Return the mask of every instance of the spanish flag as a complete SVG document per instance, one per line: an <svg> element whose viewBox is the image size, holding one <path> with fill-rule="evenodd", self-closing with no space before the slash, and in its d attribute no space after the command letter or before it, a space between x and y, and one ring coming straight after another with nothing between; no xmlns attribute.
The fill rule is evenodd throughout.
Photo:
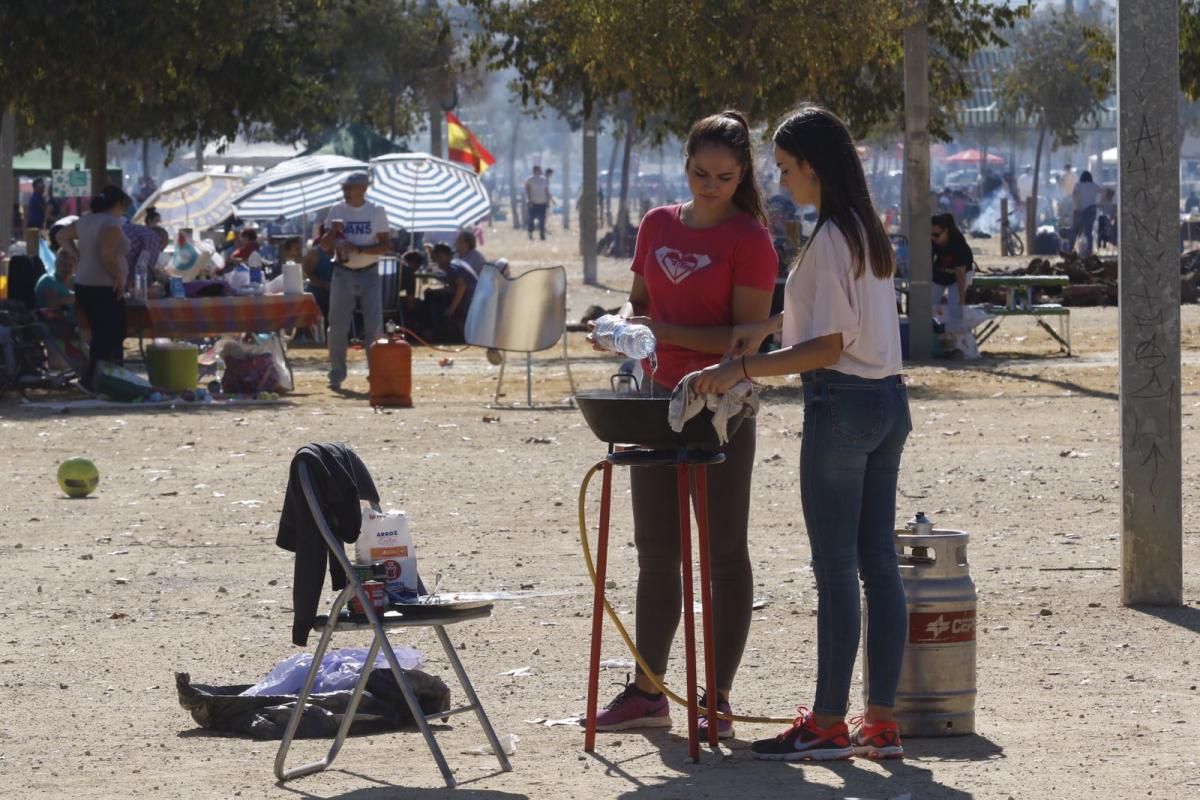
<svg viewBox="0 0 1200 800"><path fill-rule="evenodd" d="M481 174L495 163L495 158L479 141L471 131L451 112L446 112L448 135L448 155L450 160L460 162L471 166L477 174Z"/></svg>

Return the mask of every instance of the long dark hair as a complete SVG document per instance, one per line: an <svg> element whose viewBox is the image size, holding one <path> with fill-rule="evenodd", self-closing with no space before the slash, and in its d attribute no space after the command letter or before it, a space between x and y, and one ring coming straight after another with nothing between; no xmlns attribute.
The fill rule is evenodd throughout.
<svg viewBox="0 0 1200 800"><path fill-rule="evenodd" d="M721 113L703 118L693 125L686 140L685 151L687 163L701 146L711 144L725 147L733 152L742 170L742 175L732 199L735 206L765 226L767 221L764 202L755 175L750 133L746 119L739 111L727 110Z"/></svg>
<svg viewBox="0 0 1200 800"><path fill-rule="evenodd" d="M118 206L132 204L132 199L121 189L114 185L106 185L101 192L90 200L89 207L93 213L107 212Z"/></svg>
<svg viewBox="0 0 1200 800"><path fill-rule="evenodd" d="M860 159L849 131L838 117L824 108L814 105L804 105L778 127L773 137L775 145L790 154L799 162L807 162L819 178L821 200L817 225L812 236L831 220L845 237L851 252L855 277L862 277L868 256L875 276L881 279L890 278L895 272L894 252L886 232L872 203Z"/></svg>
<svg viewBox="0 0 1200 800"><path fill-rule="evenodd" d="M944 213L935 215L931 218L931 225L947 230L949 234L949 241L951 246L965 247L969 250L969 246L966 241L965 236L957 226L954 216L950 213Z"/></svg>

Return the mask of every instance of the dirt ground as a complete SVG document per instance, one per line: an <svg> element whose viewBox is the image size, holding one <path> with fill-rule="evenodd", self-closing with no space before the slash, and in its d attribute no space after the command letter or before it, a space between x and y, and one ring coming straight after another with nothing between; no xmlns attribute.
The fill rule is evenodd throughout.
<svg viewBox="0 0 1200 800"><path fill-rule="evenodd" d="M375 414L367 405L364 364L356 362L343 397L324 389L322 350L295 348L299 389L280 407L61 413L23 408L10 398L0 408L8 487L0 497L1 617L0 796L15 798L478 798L873 798L1029 800L1200 796L1200 751L1193 736L1200 719L1200 506L1185 492L1185 608L1132 610L1119 604L1119 477L1116 309L1072 311L1076 356L1068 359L1033 324L1009 319L978 362L918 366L909 370L914 426L900 476L899 516L924 509L942 526L967 530L979 604L977 735L908 741L903 763L755 764L747 751L750 740L779 732L778 725L742 725L724 753L688 762L682 708L671 731L602 735L596 755L584 755L580 729L530 723L583 711L591 593L578 542L575 503L582 474L605 453L575 411L487 410L496 374L477 349L451 354L415 351L415 408ZM520 736L512 774L496 774L494 759L461 752L483 743L482 733L466 715L437 730L462 787L447 792L417 732L352 738L331 771L278 787L271 772L275 743L206 734L178 705L172 675L181 670L206 683L253 683L295 649L290 643L292 556L273 545L290 456L298 446L313 440L346 440L371 466L387 505L408 510L425 578L441 571L443 591L532 588L550 595L497 604L493 618L451 630L499 733ZM738 712L783 716L813 699L815 595L799 503L797 471L801 413L797 382L781 380L767 393L759 430L751 540L757 597L763 598L732 700ZM482 249L522 267L564 262L572 275L571 318L592 302L618 306L629 283L624 263L604 261L601 288L581 288L574 234L555 225L550 242L530 244L510 229L490 231ZM1184 308L1184 482L1197 484L1200 308ZM610 597L629 616L636 582L625 475L617 474ZM65 500L53 481L58 462L76 454L94 458L103 476L98 492L86 501ZM580 387L604 386L617 361L595 355L572 333L572 369ZM559 401L569 392L560 352L535 359L535 398ZM428 669L455 684L431 634L395 638L425 651ZM603 658L628 657L612 629L606 628ZM602 695L611 696L626 675L619 668L602 674ZM523 399L522 369L506 379L508 400ZM321 745L302 741L293 752L314 757ZM682 659L675 658L669 681L682 686ZM366 644L367 638L345 635L342 646ZM587 506L595 523L598 488Z"/></svg>

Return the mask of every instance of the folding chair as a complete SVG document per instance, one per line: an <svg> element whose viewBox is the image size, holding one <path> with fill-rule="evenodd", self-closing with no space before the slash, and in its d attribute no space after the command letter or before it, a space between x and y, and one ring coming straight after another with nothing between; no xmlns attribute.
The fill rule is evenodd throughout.
<svg viewBox="0 0 1200 800"><path fill-rule="evenodd" d="M465 340L469 344L494 350L526 353L526 407L535 408L532 398L532 353L549 349L560 341L572 397L576 394L567 346L566 331L566 302L567 282L565 268L561 266L531 269L512 279L495 264L485 264L481 273L472 298L465 325ZM500 365L493 407L499 407L507 358Z"/></svg>
<svg viewBox="0 0 1200 800"><path fill-rule="evenodd" d="M332 764L347 735L369 676L381 648L416 723L434 757L447 786L453 788L456 782L430 727L430 721L473 710L503 771L511 771L511 765L503 749L446 631L447 625L490 617L491 605L469 610L451 610L430 606L418 606L401 614L389 612L380 617L375 612L347 556L341 542L330 529L313 486L307 465L299 464L298 475L306 501L327 546L345 572L348 583L335 600L327 617L317 617L313 627L321 636L303 687L290 718L275 759L274 773L281 782L324 770ZM333 633L353 630L371 630L373 639L344 717L329 751L321 760L289 769L285 769L286 759L306 703ZM468 701L466 705L426 715L399 663L384 629L406 627L433 627ZM365 610L366 622L340 620L340 613L348 600L355 595Z"/></svg>

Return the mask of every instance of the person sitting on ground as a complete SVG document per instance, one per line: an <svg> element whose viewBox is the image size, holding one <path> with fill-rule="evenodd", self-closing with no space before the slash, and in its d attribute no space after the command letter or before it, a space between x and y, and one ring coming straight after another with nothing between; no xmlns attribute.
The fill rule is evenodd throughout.
<svg viewBox="0 0 1200 800"><path fill-rule="evenodd" d="M38 280L35 286L36 307L43 319L62 319L74 326L75 322L75 297L73 289L74 277L77 261L73 252L66 249L61 249L56 256L54 272L45 272Z"/></svg>
<svg viewBox="0 0 1200 800"><path fill-rule="evenodd" d="M457 258L467 263L475 273L477 278L481 273L487 260L482 252L478 250L475 235L469 231L461 231L455 241L455 250Z"/></svg>
<svg viewBox="0 0 1200 800"><path fill-rule="evenodd" d="M954 315L961 315L967 287L974 274L974 254L955 222L951 214L934 215L931 221L931 231L933 262L932 288L932 302L934 306L941 305L948 293L948 311Z"/></svg>
<svg viewBox="0 0 1200 800"><path fill-rule="evenodd" d="M425 301L430 313L434 335L439 341L454 342L463 341L467 313L477 281L477 275L465 261L453 257L453 250L446 243L437 243L432 249L433 264L444 274L445 287L425 291Z"/></svg>

